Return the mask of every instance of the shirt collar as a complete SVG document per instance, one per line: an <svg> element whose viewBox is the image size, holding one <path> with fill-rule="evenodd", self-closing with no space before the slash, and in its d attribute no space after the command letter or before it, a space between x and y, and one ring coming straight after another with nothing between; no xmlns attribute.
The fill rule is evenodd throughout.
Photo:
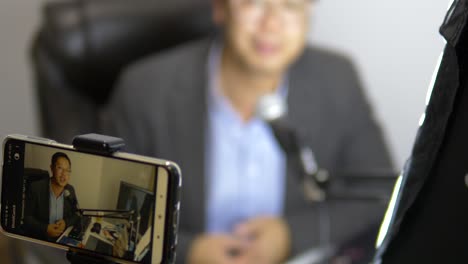
<svg viewBox="0 0 468 264"><path fill-rule="evenodd" d="M219 71L223 46L223 43L219 36L213 40L209 52L207 67L208 79L208 94L207 94L209 106L211 111L221 111L227 113L234 118L238 118L237 114L232 107L229 101L221 94L220 89ZM285 99L287 98L289 87L289 75L287 72L283 77L281 82L275 92Z"/></svg>
<svg viewBox="0 0 468 264"><path fill-rule="evenodd" d="M50 193L54 198L55 196L55 194L53 190L51 184L52 186L51 179L49 179L49 189ZM58 197L55 198L59 199L57 198L62 198L64 196L65 188L64 188L61 193Z"/></svg>

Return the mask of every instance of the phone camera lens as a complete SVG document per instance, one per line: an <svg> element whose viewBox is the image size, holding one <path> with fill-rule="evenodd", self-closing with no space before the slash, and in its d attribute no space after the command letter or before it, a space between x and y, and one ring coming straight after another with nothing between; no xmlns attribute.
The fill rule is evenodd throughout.
<svg viewBox="0 0 468 264"><path fill-rule="evenodd" d="M19 153L15 153L14 156L14 158L17 162L20 158L20 154Z"/></svg>

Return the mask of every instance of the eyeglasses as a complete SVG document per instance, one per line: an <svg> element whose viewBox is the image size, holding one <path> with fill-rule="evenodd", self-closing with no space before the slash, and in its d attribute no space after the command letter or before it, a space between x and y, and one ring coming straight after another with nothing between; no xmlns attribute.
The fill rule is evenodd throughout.
<svg viewBox="0 0 468 264"><path fill-rule="evenodd" d="M264 17L268 12L274 12L277 16L281 18L284 23L294 23L299 21L304 18L307 13L307 8L310 3L316 0L231 0L230 3L237 12L245 22L258 22L260 18Z"/></svg>
<svg viewBox="0 0 468 264"><path fill-rule="evenodd" d="M70 169L66 169L59 166L56 166L57 171L60 173L62 173L62 171L65 175L69 175L71 174L71 170Z"/></svg>

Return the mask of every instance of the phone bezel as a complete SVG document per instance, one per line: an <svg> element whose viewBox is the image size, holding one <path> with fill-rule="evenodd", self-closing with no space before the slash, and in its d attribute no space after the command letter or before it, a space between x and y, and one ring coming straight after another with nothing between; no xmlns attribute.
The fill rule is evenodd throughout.
<svg viewBox="0 0 468 264"><path fill-rule="evenodd" d="M163 241L163 246L157 255L161 256L161 262L170 259L174 259L177 240L177 225L178 219L173 219L178 216L181 183L182 184L180 168L177 164L171 161L134 154L123 152L119 152L109 153L108 155L96 153L92 153L74 148L73 146L60 143L49 139L16 134L5 136L2 146L2 153L4 153L6 144L11 140L18 140L27 143L35 144L43 146L97 156L129 161L156 166L156 172L160 166L168 172L168 184L166 194L166 203L163 234L161 234ZM112 261L117 261L121 263L139 263L134 261L101 254L96 252L37 239L9 232L3 228L2 222L0 222L0 232L10 237L23 240L64 250L81 253ZM2 162L1 171L2 184L0 187L3 191L3 174L4 162L7 157L3 157ZM3 213L3 193L0 198L0 212ZM154 229L150 246L152 249L154 240ZM156 220L156 210L153 211L153 219ZM154 264L153 257L156 253L152 252L151 259Z"/></svg>

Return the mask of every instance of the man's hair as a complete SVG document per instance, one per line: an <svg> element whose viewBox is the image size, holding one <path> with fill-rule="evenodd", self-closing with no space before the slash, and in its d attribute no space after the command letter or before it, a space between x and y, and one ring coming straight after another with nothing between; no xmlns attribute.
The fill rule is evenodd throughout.
<svg viewBox="0 0 468 264"><path fill-rule="evenodd" d="M58 158L65 158L69 163L71 168L71 160L69 158L65 153L61 152L56 152L52 157L51 161L51 165L54 166L55 166L56 162L57 162Z"/></svg>

